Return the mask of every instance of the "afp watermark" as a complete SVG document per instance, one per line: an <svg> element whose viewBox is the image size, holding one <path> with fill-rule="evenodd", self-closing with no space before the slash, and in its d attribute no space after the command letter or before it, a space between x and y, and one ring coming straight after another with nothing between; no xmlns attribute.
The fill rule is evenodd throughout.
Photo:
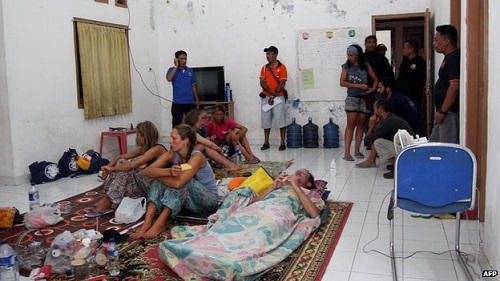
<svg viewBox="0 0 500 281"><path fill-rule="evenodd" d="M498 276L498 270L483 270L482 275L482 277L494 277Z"/></svg>

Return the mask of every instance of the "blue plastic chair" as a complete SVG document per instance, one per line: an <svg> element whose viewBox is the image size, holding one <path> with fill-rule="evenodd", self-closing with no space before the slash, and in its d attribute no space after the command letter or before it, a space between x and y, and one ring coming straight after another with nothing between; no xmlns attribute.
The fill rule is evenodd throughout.
<svg viewBox="0 0 500 281"><path fill-rule="evenodd" d="M460 212L474 208L475 202L476 174L476 159L472 152L467 148L461 145L445 143L427 143L405 148L397 157L394 169L394 192L388 214L391 226L390 241L390 252L393 275L393 280L397 280L397 276L394 249L394 234L393 207L412 212L426 214L439 214L456 213L456 225L455 252L471 281L473 278L460 252Z"/></svg>

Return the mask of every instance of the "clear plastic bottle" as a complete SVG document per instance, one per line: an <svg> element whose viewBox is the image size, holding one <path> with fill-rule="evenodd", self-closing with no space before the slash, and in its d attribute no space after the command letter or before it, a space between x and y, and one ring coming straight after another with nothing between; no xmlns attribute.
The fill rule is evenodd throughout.
<svg viewBox="0 0 500 281"><path fill-rule="evenodd" d="M108 244L107 248L108 258L107 269L109 273L110 276L118 276L120 272L119 252L116 244L114 238L110 238Z"/></svg>
<svg viewBox="0 0 500 281"><path fill-rule="evenodd" d="M242 163L242 158L241 149L239 144L240 143L236 144L235 149L235 162L237 165L241 165Z"/></svg>
<svg viewBox="0 0 500 281"><path fill-rule="evenodd" d="M19 269L17 259L17 255L13 248L3 239L0 243L0 281L20 281Z"/></svg>
<svg viewBox="0 0 500 281"><path fill-rule="evenodd" d="M30 189L29 192L29 204L30 210L32 210L40 207L39 196L39 192L36 186L33 184Z"/></svg>
<svg viewBox="0 0 500 281"><path fill-rule="evenodd" d="M331 177L334 177L336 174L336 164L335 159L332 159L330 166L330 171Z"/></svg>

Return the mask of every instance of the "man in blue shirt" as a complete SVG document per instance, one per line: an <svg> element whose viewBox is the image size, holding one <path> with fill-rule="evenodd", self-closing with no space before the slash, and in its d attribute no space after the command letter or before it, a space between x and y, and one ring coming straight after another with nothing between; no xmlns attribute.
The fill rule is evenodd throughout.
<svg viewBox="0 0 500 281"><path fill-rule="evenodd" d="M172 82L173 92L173 101L171 109L172 117L172 128L181 123L184 116L186 114L191 110L199 107L199 101L197 93L193 69L187 67L187 52L180 50L176 52L175 51L174 66L168 69L166 76L167 81Z"/></svg>

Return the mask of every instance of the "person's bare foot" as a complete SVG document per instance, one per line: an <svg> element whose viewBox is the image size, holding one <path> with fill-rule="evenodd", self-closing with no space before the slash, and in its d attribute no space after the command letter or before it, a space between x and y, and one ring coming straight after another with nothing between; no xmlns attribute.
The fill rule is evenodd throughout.
<svg viewBox="0 0 500 281"><path fill-rule="evenodd" d="M356 164L356 168L373 168L377 167L376 163L369 160L366 160L360 163Z"/></svg>
<svg viewBox="0 0 500 281"><path fill-rule="evenodd" d="M142 235L143 238L147 239L151 239L156 237L165 230L165 224L163 223L156 222L153 225L147 232Z"/></svg>
<svg viewBox="0 0 500 281"><path fill-rule="evenodd" d="M99 212L103 212L109 210L111 207L112 203L110 199L106 196L97 202L94 206L95 207L94 210Z"/></svg>
<svg viewBox="0 0 500 281"><path fill-rule="evenodd" d="M230 162L232 163L227 167L225 167L223 168L227 171L237 171L242 169L243 168L235 163Z"/></svg>
<svg viewBox="0 0 500 281"><path fill-rule="evenodd" d="M144 222L140 228L138 232L131 234L130 237L131 239L136 240L143 238L144 234L150 229L151 225L151 223L148 223Z"/></svg>

